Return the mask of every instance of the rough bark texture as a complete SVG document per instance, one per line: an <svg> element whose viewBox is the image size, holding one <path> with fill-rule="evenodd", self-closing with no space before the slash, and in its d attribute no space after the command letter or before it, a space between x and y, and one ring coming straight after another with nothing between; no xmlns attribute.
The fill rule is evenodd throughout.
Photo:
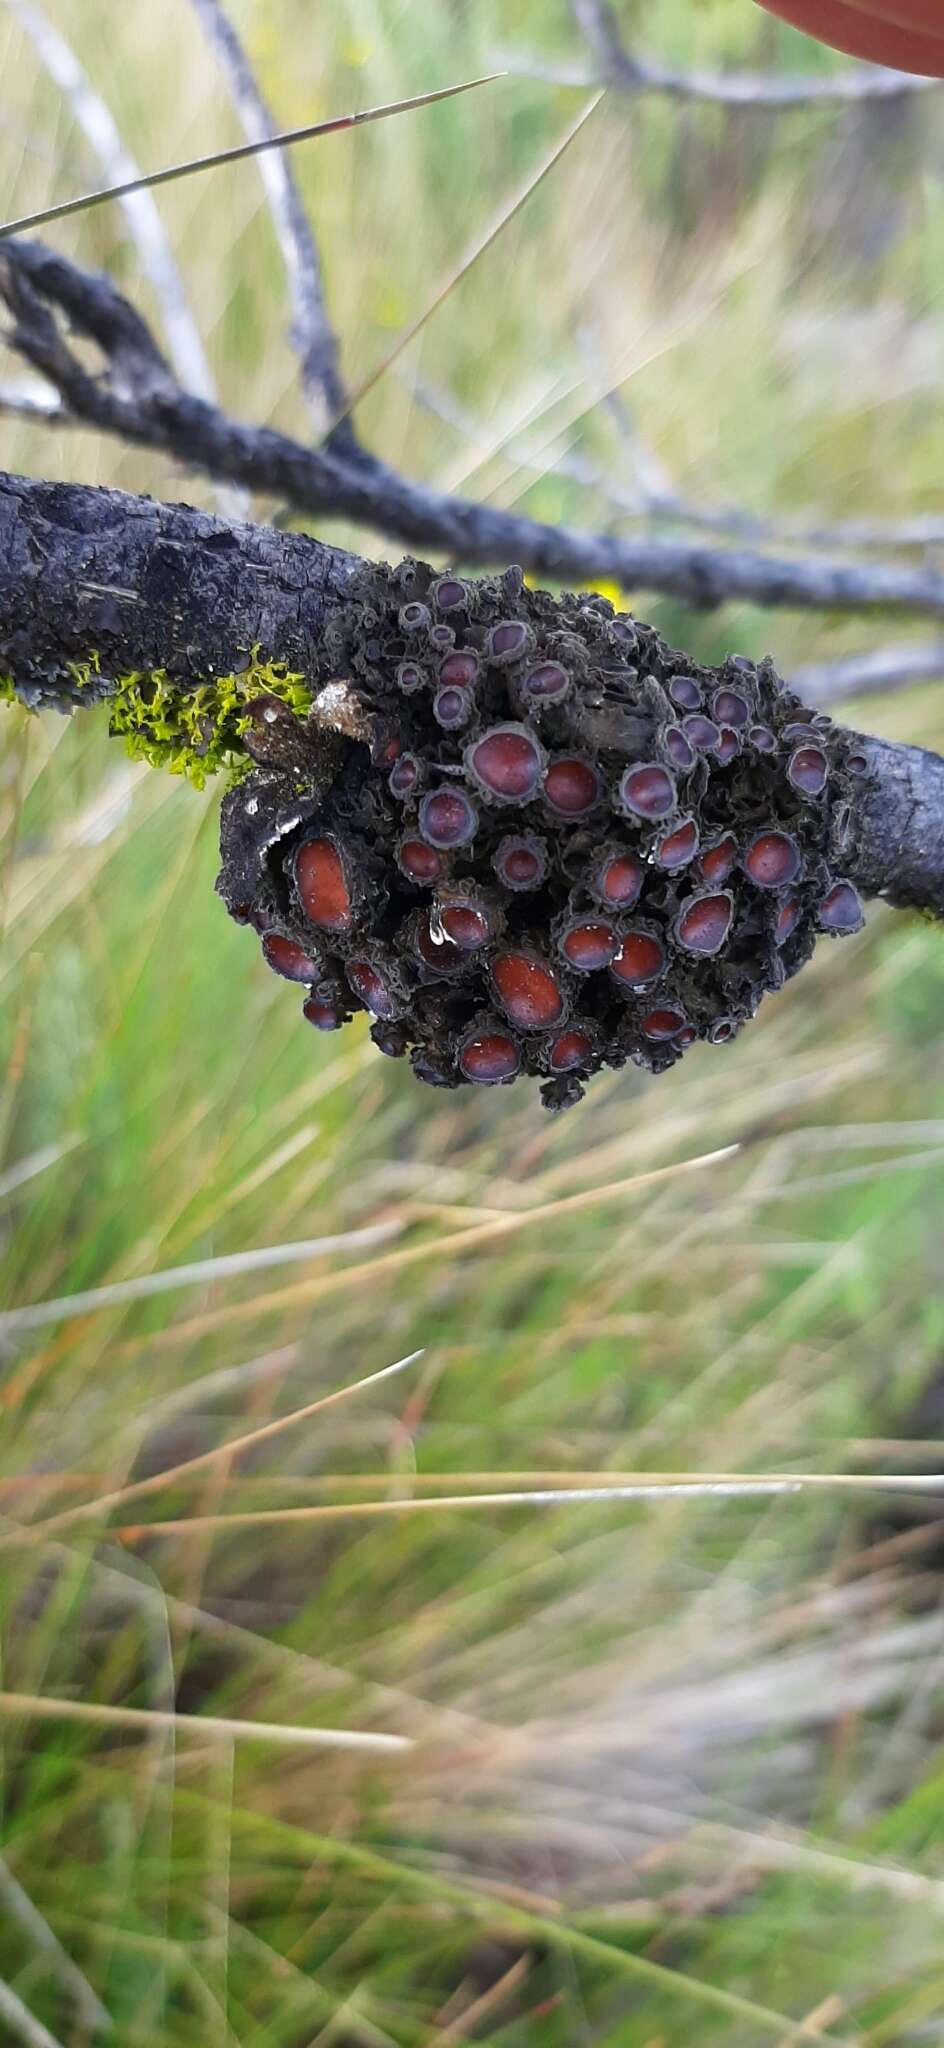
<svg viewBox="0 0 944 2048"><path fill-rule="evenodd" d="M298 670L314 685L344 673L344 651L364 630L364 580L373 574L359 558L306 538L255 525L229 525L191 509L107 491L0 476L0 668L29 707L66 711L109 695L116 679L131 672L164 669L186 691L212 676L242 670L254 647ZM944 917L944 760L925 750L863 737L859 747L864 761L849 822L845 871L864 891ZM68 664L87 662L94 650L101 673L79 685Z"/></svg>
<svg viewBox="0 0 944 2048"><path fill-rule="evenodd" d="M861 794L850 815L847 868L865 895L880 895L899 907L918 908L944 920L944 758L928 750L861 735L861 752L868 766L859 786Z"/></svg>
<svg viewBox="0 0 944 2048"><path fill-rule="evenodd" d="M128 673L163 668L186 689L213 675L241 669L255 644L316 680L323 679L327 628L342 607L358 559L310 540L258 525L228 525L191 509L107 491L0 476L0 671L12 676L18 693L30 707L65 710L110 694L113 680ZM99 655L102 675L80 689L68 669L69 661L85 663L93 651Z"/></svg>

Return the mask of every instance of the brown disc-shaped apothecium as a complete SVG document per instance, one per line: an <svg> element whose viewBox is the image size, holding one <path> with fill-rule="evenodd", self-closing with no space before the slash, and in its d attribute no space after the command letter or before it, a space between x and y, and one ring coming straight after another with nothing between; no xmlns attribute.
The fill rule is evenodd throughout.
<svg viewBox="0 0 944 2048"><path fill-rule="evenodd" d="M521 1074L539 1077L550 1108L576 1101L588 1074L629 1061L659 1073L699 1041L721 1047L810 955L818 931L836 937L859 929L862 905L844 873L843 837L861 763L852 741L803 707L770 666L736 657L711 670L671 651L652 630L595 596L556 598L526 589L517 571L477 582L412 563L361 570L352 585L349 619L329 657L360 706L360 737L332 738L331 770L305 788L296 769L256 766L224 802L220 889L233 915L260 933L264 958L282 978L306 985L305 1017L325 1032L366 1010L375 1044L389 1057L409 1056L417 1077L437 1086L502 1086Z"/></svg>

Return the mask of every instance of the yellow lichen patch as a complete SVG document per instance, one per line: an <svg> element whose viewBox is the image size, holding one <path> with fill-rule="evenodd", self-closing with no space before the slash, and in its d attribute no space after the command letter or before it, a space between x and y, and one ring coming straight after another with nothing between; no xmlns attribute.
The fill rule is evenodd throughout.
<svg viewBox="0 0 944 2048"><path fill-rule="evenodd" d="M185 690L162 669L131 674L118 678L110 703L109 732L122 738L129 755L187 777L196 788L203 788L208 778L242 754L241 739L250 721L245 706L262 693L276 696L300 717L308 716L313 695L303 675L289 670L284 662L261 659L255 648L249 665L243 673L223 675Z"/></svg>
<svg viewBox="0 0 944 2048"><path fill-rule="evenodd" d="M81 661L70 661L66 663L67 671L78 689L89 688L94 680L101 676L100 657L96 649L87 658Z"/></svg>
<svg viewBox="0 0 944 2048"><path fill-rule="evenodd" d="M275 696L301 718L308 717L314 695L305 678L281 661L262 659L256 647L244 672L219 676L188 688L169 677L164 668L119 675L108 693L109 733L122 739L130 756L186 777L197 788L204 787L208 777L227 766L238 780L243 750L241 742L249 721L246 705L263 693ZM81 691L103 682L100 655L95 649L83 658L66 662L66 671L75 690ZM0 701L17 702L17 693L13 676L0 673Z"/></svg>

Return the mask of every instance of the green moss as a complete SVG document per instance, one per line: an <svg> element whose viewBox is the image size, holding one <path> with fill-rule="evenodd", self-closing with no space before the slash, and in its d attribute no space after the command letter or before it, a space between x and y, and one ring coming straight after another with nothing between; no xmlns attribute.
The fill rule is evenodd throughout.
<svg viewBox="0 0 944 2048"><path fill-rule="evenodd" d="M99 678L101 673L99 653L93 650L89 657L82 661L70 661L66 663L67 670L75 686L80 690L91 686L93 680Z"/></svg>
<svg viewBox="0 0 944 2048"><path fill-rule="evenodd" d="M227 775L227 789L232 789L238 786L253 771L254 763L249 754L235 755L229 765Z"/></svg>
<svg viewBox="0 0 944 2048"><path fill-rule="evenodd" d="M110 700L109 732L122 738L129 755L187 777L196 788L203 788L208 777L228 765L237 781L242 773L242 736L250 723L245 706L255 697L267 693L276 696L299 716L308 716L313 695L303 676L290 671L284 662L261 660L255 648L250 664L242 674L223 675L185 691L161 669L119 677Z"/></svg>
<svg viewBox="0 0 944 2048"><path fill-rule="evenodd" d="M123 740L128 755L187 778L197 789L204 787L208 777L226 767L234 783L252 768L241 743L249 722L246 706L261 693L274 695L300 717L306 717L312 707L312 692L302 674L291 671L283 661L262 659L256 647L244 672L220 676L186 689L170 678L164 669L128 673L117 678L108 696L110 734ZM93 649L85 659L68 661L65 668L74 687L80 692L102 682L100 655ZM18 702L13 676L0 673L0 701Z"/></svg>

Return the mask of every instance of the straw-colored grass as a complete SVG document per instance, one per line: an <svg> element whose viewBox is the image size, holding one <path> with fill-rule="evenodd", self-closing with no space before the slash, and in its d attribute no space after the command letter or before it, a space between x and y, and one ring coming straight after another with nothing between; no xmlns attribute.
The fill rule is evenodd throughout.
<svg viewBox="0 0 944 2048"><path fill-rule="evenodd" d="M122 760L92 714L69 725L6 713L0 726L0 1743L0 2039L82 2048L448 2048L473 2038L504 2048L739 2048L820 2040L899 2048L937 2040L944 2011L941 1547L932 1502L944 1410L910 1411L942 1364L943 950L933 927L877 909L863 937L821 955L730 1052L698 1050L666 1081L609 1075L559 1123L525 1089L441 1098L374 1053L360 1025L325 1041L213 897L217 801ZM836 111L736 118L609 99L449 292L442 289L569 129L583 96L519 78L297 153L365 432L411 473L570 522L628 519L636 430L687 498L776 519L896 518L938 508L942 284L937 98L867 124ZM563 7L258 0L235 11L285 126L487 71L499 46L558 63L577 51ZM304 429L276 243L251 163L167 189L159 204L220 391L237 413ZM221 80L188 9L46 0L145 169L238 139ZM88 188L97 166L22 28L0 14L3 217ZM662 0L622 14L667 61L831 64L740 0ZM704 656L774 649L784 667L865 646L874 624L644 603L666 634ZM215 504L212 485L88 434L5 422L6 465ZM159 317L122 218L104 211L57 227L57 245L113 271ZM877 729L941 745L944 717L935 687L868 706ZM327 537L382 547L334 522Z"/></svg>

